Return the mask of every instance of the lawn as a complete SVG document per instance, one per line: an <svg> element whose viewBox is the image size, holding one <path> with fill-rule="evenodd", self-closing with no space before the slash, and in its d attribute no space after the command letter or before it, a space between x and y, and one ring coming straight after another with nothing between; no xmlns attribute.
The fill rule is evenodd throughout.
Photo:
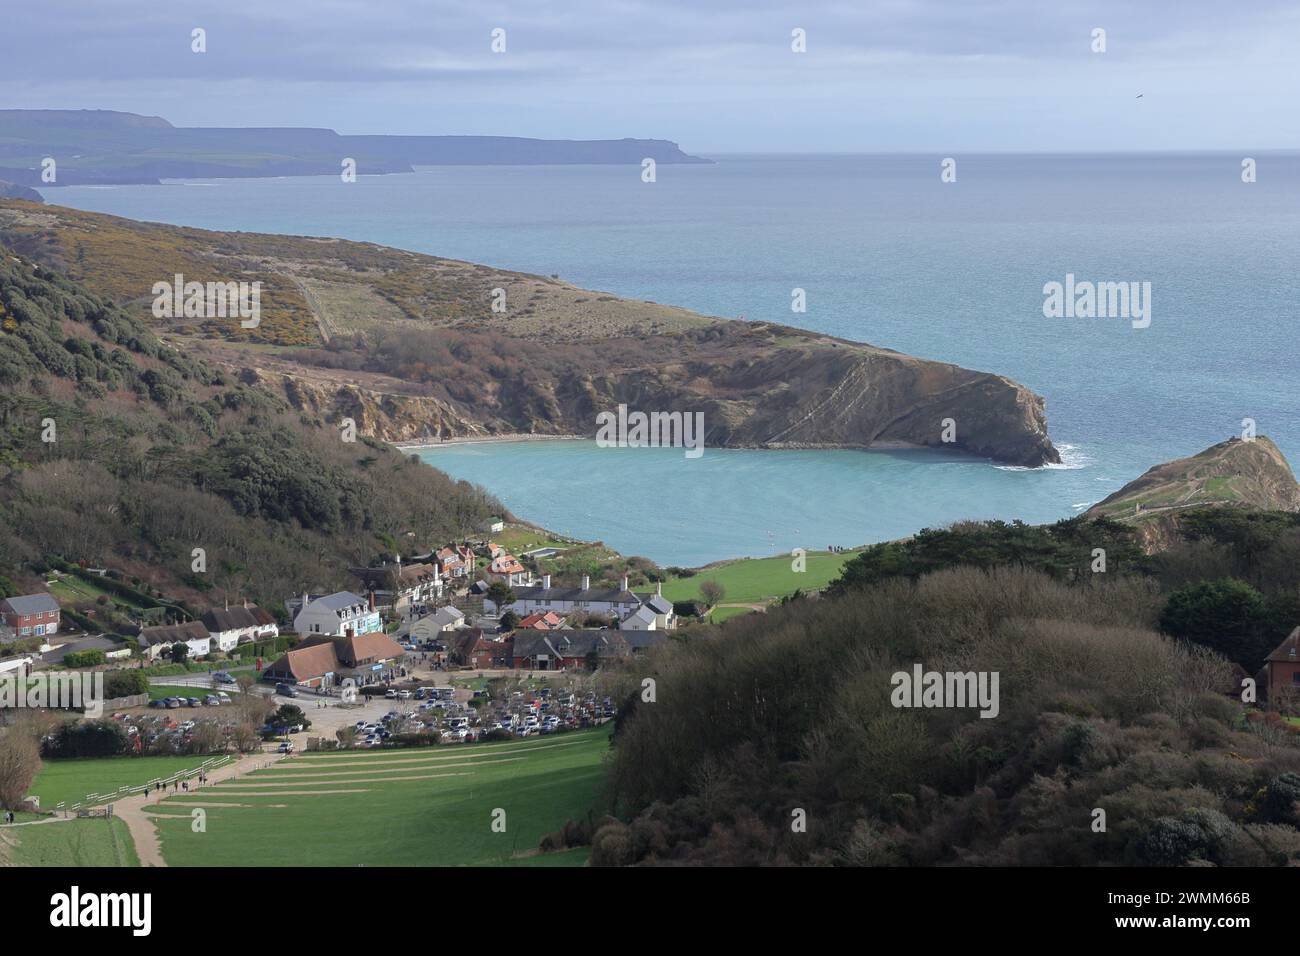
<svg viewBox="0 0 1300 956"><path fill-rule="evenodd" d="M107 598L109 602L137 612L141 610L141 605L122 595L101 588L90 582L72 574L64 574L47 582L47 590L56 598L65 603L95 602L102 596Z"/></svg>
<svg viewBox="0 0 1300 956"><path fill-rule="evenodd" d="M790 594L799 588L806 592L820 590L839 576L843 564L854 557L856 552L833 553L827 552L807 552L805 571L795 572L792 568L793 558L786 556L757 559L741 559L704 570L689 578L673 578L663 584L663 593L669 600L678 601L696 600L700 598L699 587L705 580L713 580L723 585L725 592L722 603L761 603Z"/></svg>
<svg viewBox="0 0 1300 956"><path fill-rule="evenodd" d="M165 859L173 866L217 866L582 865L585 850L550 857L533 855L542 836L560 828L567 819L584 817L599 804L609 732L604 728L493 744L300 755L263 770L186 795L166 798L158 806L156 815ZM196 804L205 804L206 832L193 833L191 814ZM494 812L504 811L505 832L493 831Z"/></svg>
<svg viewBox="0 0 1300 956"><path fill-rule="evenodd" d="M120 819L80 818L37 825L0 828L0 865L55 867L107 867L138 866L139 862L126 824Z"/></svg>
<svg viewBox="0 0 1300 956"><path fill-rule="evenodd" d="M562 550L574 547L571 543L561 541L551 538L545 531L521 527L507 526L502 532L486 536L516 556L525 552L542 548L556 548Z"/></svg>
<svg viewBox="0 0 1300 956"><path fill-rule="evenodd" d="M712 610L707 618L709 622L715 624L719 624L729 619L746 614L757 613L750 608L746 607L717 607Z"/></svg>
<svg viewBox="0 0 1300 956"><path fill-rule="evenodd" d="M156 778L165 778L180 770L196 769L208 758L201 756L120 756L101 758L82 758L62 760L45 760L31 788L31 793L40 797L42 810L53 810L58 802L72 803L83 802L88 793L111 793L123 786L140 786Z"/></svg>

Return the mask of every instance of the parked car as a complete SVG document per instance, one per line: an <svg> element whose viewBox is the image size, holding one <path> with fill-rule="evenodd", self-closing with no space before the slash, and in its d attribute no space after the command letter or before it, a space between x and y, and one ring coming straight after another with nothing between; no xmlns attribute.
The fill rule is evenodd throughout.
<svg viewBox="0 0 1300 956"><path fill-rule="evenodd" d="M294 744L290 741L283 741L277 749L277 752L282 753L292 753L294 750Z"/></svg>
<svg viewBox="0 0 1300 956"><path fill-rule="evenodd" d="M385 699L397 699L398 693L395 689L389 688L385 693Z"/></svg>
<svg viewBox="0 0 1300 956"><path fill-rule="evenodd" d="M167 708L167 701L164 699L154 699L149 702L148 706L151 708Z"/></svg>
<svg viewBox="0 0 1300 956"><path fill-rule="evenodd" d="M276 685L275 693L282 696L293 698L297 698L299 695L297 688L286 684L280 683Z"/></svg>
<svg viewBox="0 0 1300 956"><path fill-rule="evenodd" d="M220 704L228 705L233 703L231 698L226 692L218 692L216 695Z"/></svg>
<svg viewBox="0 0 1300 956"><path fill-rule="evenodd" d="M236 684L236 679L228 673L223 671L218 671L211 675L214 682L224 684Z"/></svg>
<svg viewBox="0 0 1300 956"><path fill-rule="evenodd" d="M183 706L181 698L175 697L171 697L166 700L166 705L168 709L178 709Z"/></svg>

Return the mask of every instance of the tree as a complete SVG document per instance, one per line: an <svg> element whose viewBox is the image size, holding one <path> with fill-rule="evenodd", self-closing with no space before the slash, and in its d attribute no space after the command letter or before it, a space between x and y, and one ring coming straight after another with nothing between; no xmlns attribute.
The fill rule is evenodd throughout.
<svg viewBox="0 0 1300 956"><path fill-rule="evenodd" d="M10 727L0 740L0 807L9 810L15 810L21 807L30 790L31 785L41 766L40 752L34 736L20 725Z"/></svg>
<svg viewBox="0 0 1300 956"><path fill-rule="evenodd" d="M1171 593L1160 618L1160 628L1172 636L1208 647L1253 672L1280 640L1273 640L1265 625L1267 618L1267 603L1264 597L1246 582L1231 577L1217 581L1201 582L1180 587Z"/></svg>
<svg viewBox="0 0 1300 956"><path fill-rule="evenodd" d="M185 664L188 658L189 652L189 648L187 643L179 641L171 645L169 652L169 656L174 663L181 664Z"/></svg>
<svg viewBox="0 0 1300 956"><path fill-rule="evenodd" d="M491 601L499 608L514 603L515 599L514 591L503 581L498 580L492 582L488 587L486 595L487 599Z"/></svg>
<svg viewBox="0 0 1300 956"><path fill-rule="evenodd" d="M289 704L283 704L276 713L273 722L277 726L290 726L299 725L305 730L310 728L311 722L299 706Z"/></svg>
<svg viewBox="0 0 1300 956"><path fill-rule="evenodd" d="M725 596L725 587L717 581L711 580L706 580L700 584L700 593L705 602L710 606L716 606Z"/></svg>
<svg viewBox="0 0 1300 956"><path fill-rule="evenodd" d="M517 625L520 619L518 615L512 610L507 610L499 619L500 628L503 630L513 630Z"/></svg>

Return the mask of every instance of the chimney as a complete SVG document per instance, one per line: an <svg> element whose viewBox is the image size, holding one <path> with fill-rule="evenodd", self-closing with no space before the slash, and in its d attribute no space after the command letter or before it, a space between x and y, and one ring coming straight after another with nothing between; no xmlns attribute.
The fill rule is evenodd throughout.
<svg viewBox="0 0 1300 956"><path fill-rule="evenodd" d="M629 576L625 574L622 579L621 588L622 591L627 591L629 587Z"/></svg>
<svg viewBox="0 0 1300 956"><path fill-rule="evenodd" d="M302 604L300 610L305 610L308 603L309 596L308 592L304 591L302 595Z"/></svg>
<svg viewBox="0 0 1300 956"><path fill-rule="evenodd" d="M355 635L354 629L350 627L345 629L345 637L349 639L353 638Z"/></svg>
<svg viewBox="0 0 1300 956"><path fill-rule="evenodd" d="M662 582L656 582L656 595L662 596Z"/></svg>
<svg viewBox="0 0 1300 956"><path fill-rule="evenodd" d="M551 574L545 574L542 578L542 587L545 589L551 589Z"/></svg>
<svg viewBox="0 0 1300 956"><path fill-rule="evenodd" d="M372 612L376 610L376 606L375 593L373 589L371 589L368 594L368 609Z"/></svg>
<svg viewBox="0 0 1300 956"><path fill-rule="evenodd" d="M589 575L582 575L581 587L583 591L590 589L590 579Z"/></svg>

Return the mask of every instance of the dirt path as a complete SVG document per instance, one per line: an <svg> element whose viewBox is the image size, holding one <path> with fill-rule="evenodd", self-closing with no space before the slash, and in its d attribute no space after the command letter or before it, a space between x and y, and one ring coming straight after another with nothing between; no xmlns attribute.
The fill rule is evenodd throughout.
<svg viewBox="0 0 1300 956"><path fill-rule="evenodd" d="M119 817L126 823L137 852L141 866L167 867L162 854L157 830L146 809L164 800L167 794L157 792L149 796L137 795L113 801L114 815ZM217 783L263 767L282 759L282 754L255 753L246 756L230 764L213 770L207 774L209 783ZM191 789L190 794L202 793L203 789Z"/></svg>

